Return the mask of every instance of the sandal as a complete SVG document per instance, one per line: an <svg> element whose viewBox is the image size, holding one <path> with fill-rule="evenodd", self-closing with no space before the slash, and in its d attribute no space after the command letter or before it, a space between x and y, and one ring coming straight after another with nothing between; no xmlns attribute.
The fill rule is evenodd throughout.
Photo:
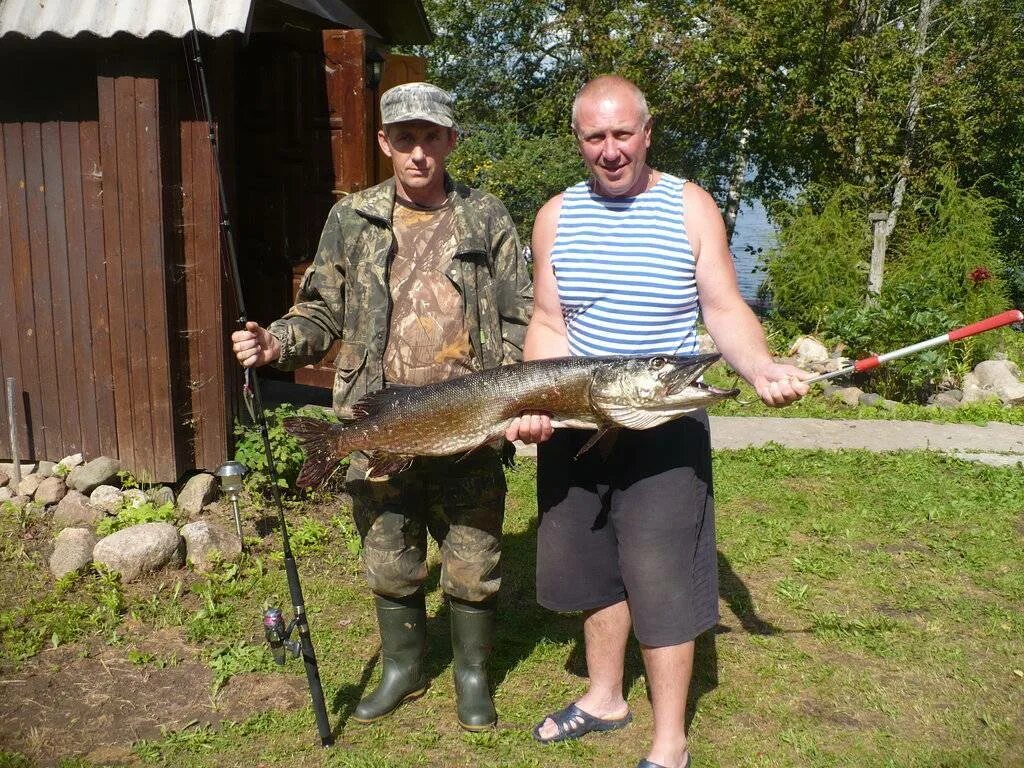
<svg viewBox="0 0 1024 768"><path fill-rule="evenodd" d="M635 768L664 768L666 767L646 759L641 759ZM687 759L683 768L690 768L691 764L691 756L687 753Z"/></svg>
<svg viewBox="0 0 1024 768"><path fill-rule="evenodd" d="M615 730L626 726L633 720L632 713L628 711L625 716L619 719L605 719L594 716L582 710L574 703L570 703L567 707L549 715L533 729L533 738L543 744L559 742L578 738L592 731L603 732ZM556 727L557 731L555 735L545 738L540 735L540 731L547 719L551 719Z"/></svg>

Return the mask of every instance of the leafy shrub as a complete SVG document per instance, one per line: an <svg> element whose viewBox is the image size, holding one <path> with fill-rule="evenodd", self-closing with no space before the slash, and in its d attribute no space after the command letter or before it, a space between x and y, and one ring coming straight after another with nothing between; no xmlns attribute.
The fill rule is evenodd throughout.
<svg viewBox="0 0 1024 768"><path fill-rule="evenodd" d="M765 290L770 292L776 322L790 325L792 331L814 332L828 312L856 307L864 301L867 285L867 266L870 255L871 239L867 216L858 188L843 185L819 204L822 189L810 187L789 208L773 212L780 224L779 247L767 255Z"/></svg>
<svg viewBox="0 0 1024 768"><path fill-rule="evenodd" d="M994 230L995 204L973 190L958 188L955 176L950 171L940 175L937 197L920 201L914 219L918 228L908 236L887 270L878 303L834 308L822 318L822 329L828 337L845 342L850 356L859 357L881 353L939 335L999 312L1007 307L1006 293L999 276L1003 271ZM890 399L922 400L942 379L960 378L1007 340L1006 332L989 332L889 363L873 372L865 383Z"/></svg>
<svg viewBox="0 0 1024 768"><path fill-rule="evenodd" d="M321 418L329 422L337 422L336 416L319 408L306 407L298 408L290 404L282 404L266 412L269 438L280 490L296 492L295 482L304 460L304 452L298 440L287 432L282 425L282 420L290 416L300 415ZM245 477L245 486L251 492L270 495L271 483L264 443L259 429L254 425L236 424L234 432L236 439L234 459L244 465L248 471Z"/></svg>
<svg viewBox="0 0 1024 768"><path fill-rule="evenodd" d="M115 516L103 518L97 526L96 533L100 536L105 536L128 527L151 522L175 522L175 505L169 501L157 507L148 501L136 506L123 506Z"/></svg>

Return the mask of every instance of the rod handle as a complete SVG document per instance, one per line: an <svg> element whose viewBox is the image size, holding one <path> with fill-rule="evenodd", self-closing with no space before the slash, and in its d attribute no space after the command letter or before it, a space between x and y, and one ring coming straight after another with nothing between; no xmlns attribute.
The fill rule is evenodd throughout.
<svg viewBox="0 0 1024 768"><path fill-rule="evenodd" d="M1012 309L952 331L948 335L951 342L973 335L1011 324L1024 321L1024 313L1017 309Z"/></svg>

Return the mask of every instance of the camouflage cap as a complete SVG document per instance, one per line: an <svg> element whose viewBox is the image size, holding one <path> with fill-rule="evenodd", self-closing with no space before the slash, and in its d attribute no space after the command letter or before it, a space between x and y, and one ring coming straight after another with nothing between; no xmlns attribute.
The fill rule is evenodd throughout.
<svg viewBox="0 0 1024 768"><path fill-rule="evenodd" d="M454 95L434 85L423 82L415 82L398 85L384 92L381 97L380 106L382 123L386 125L402 121L423 120L449 128L456 127L453 115Z"/></svg>

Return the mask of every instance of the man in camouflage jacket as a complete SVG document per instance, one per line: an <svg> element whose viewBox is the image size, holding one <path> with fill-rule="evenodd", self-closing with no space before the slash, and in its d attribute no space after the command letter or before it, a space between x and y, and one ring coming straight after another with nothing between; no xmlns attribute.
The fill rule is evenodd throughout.
<svg viewBox="0 0 1024 768"><path fill-rule="evenodd" d="M339 416L364 395L386 386L420 385L520 360L532 303L530 280L513 223L503 205L493 196L455 184L445 172L445 161L456 141L451 94L424 82L390 88L381 98L383 130L377 135L381 148L392 161L395 177L374 187L342 198L330 211L313 264L305 273L292 310L265 329L254 323L232 335L233 349L243 366L271 364L288 371L320 359L339 340L333 396ZM363 564L375 599L381 639L383 668L379 686L361 701L351 717L358 722L373 722L424 691L426 533L438 540L442 557L441 585L449 599L459 723L469 730L489 729L497 719L485 669L495 627L495 597L500 585L500 541L506 488L498 452L483 448L463 457L419 457L408 470L382 480L367 480L365 455L353 455L346 480L356 522L363 540Z"/></svg>

